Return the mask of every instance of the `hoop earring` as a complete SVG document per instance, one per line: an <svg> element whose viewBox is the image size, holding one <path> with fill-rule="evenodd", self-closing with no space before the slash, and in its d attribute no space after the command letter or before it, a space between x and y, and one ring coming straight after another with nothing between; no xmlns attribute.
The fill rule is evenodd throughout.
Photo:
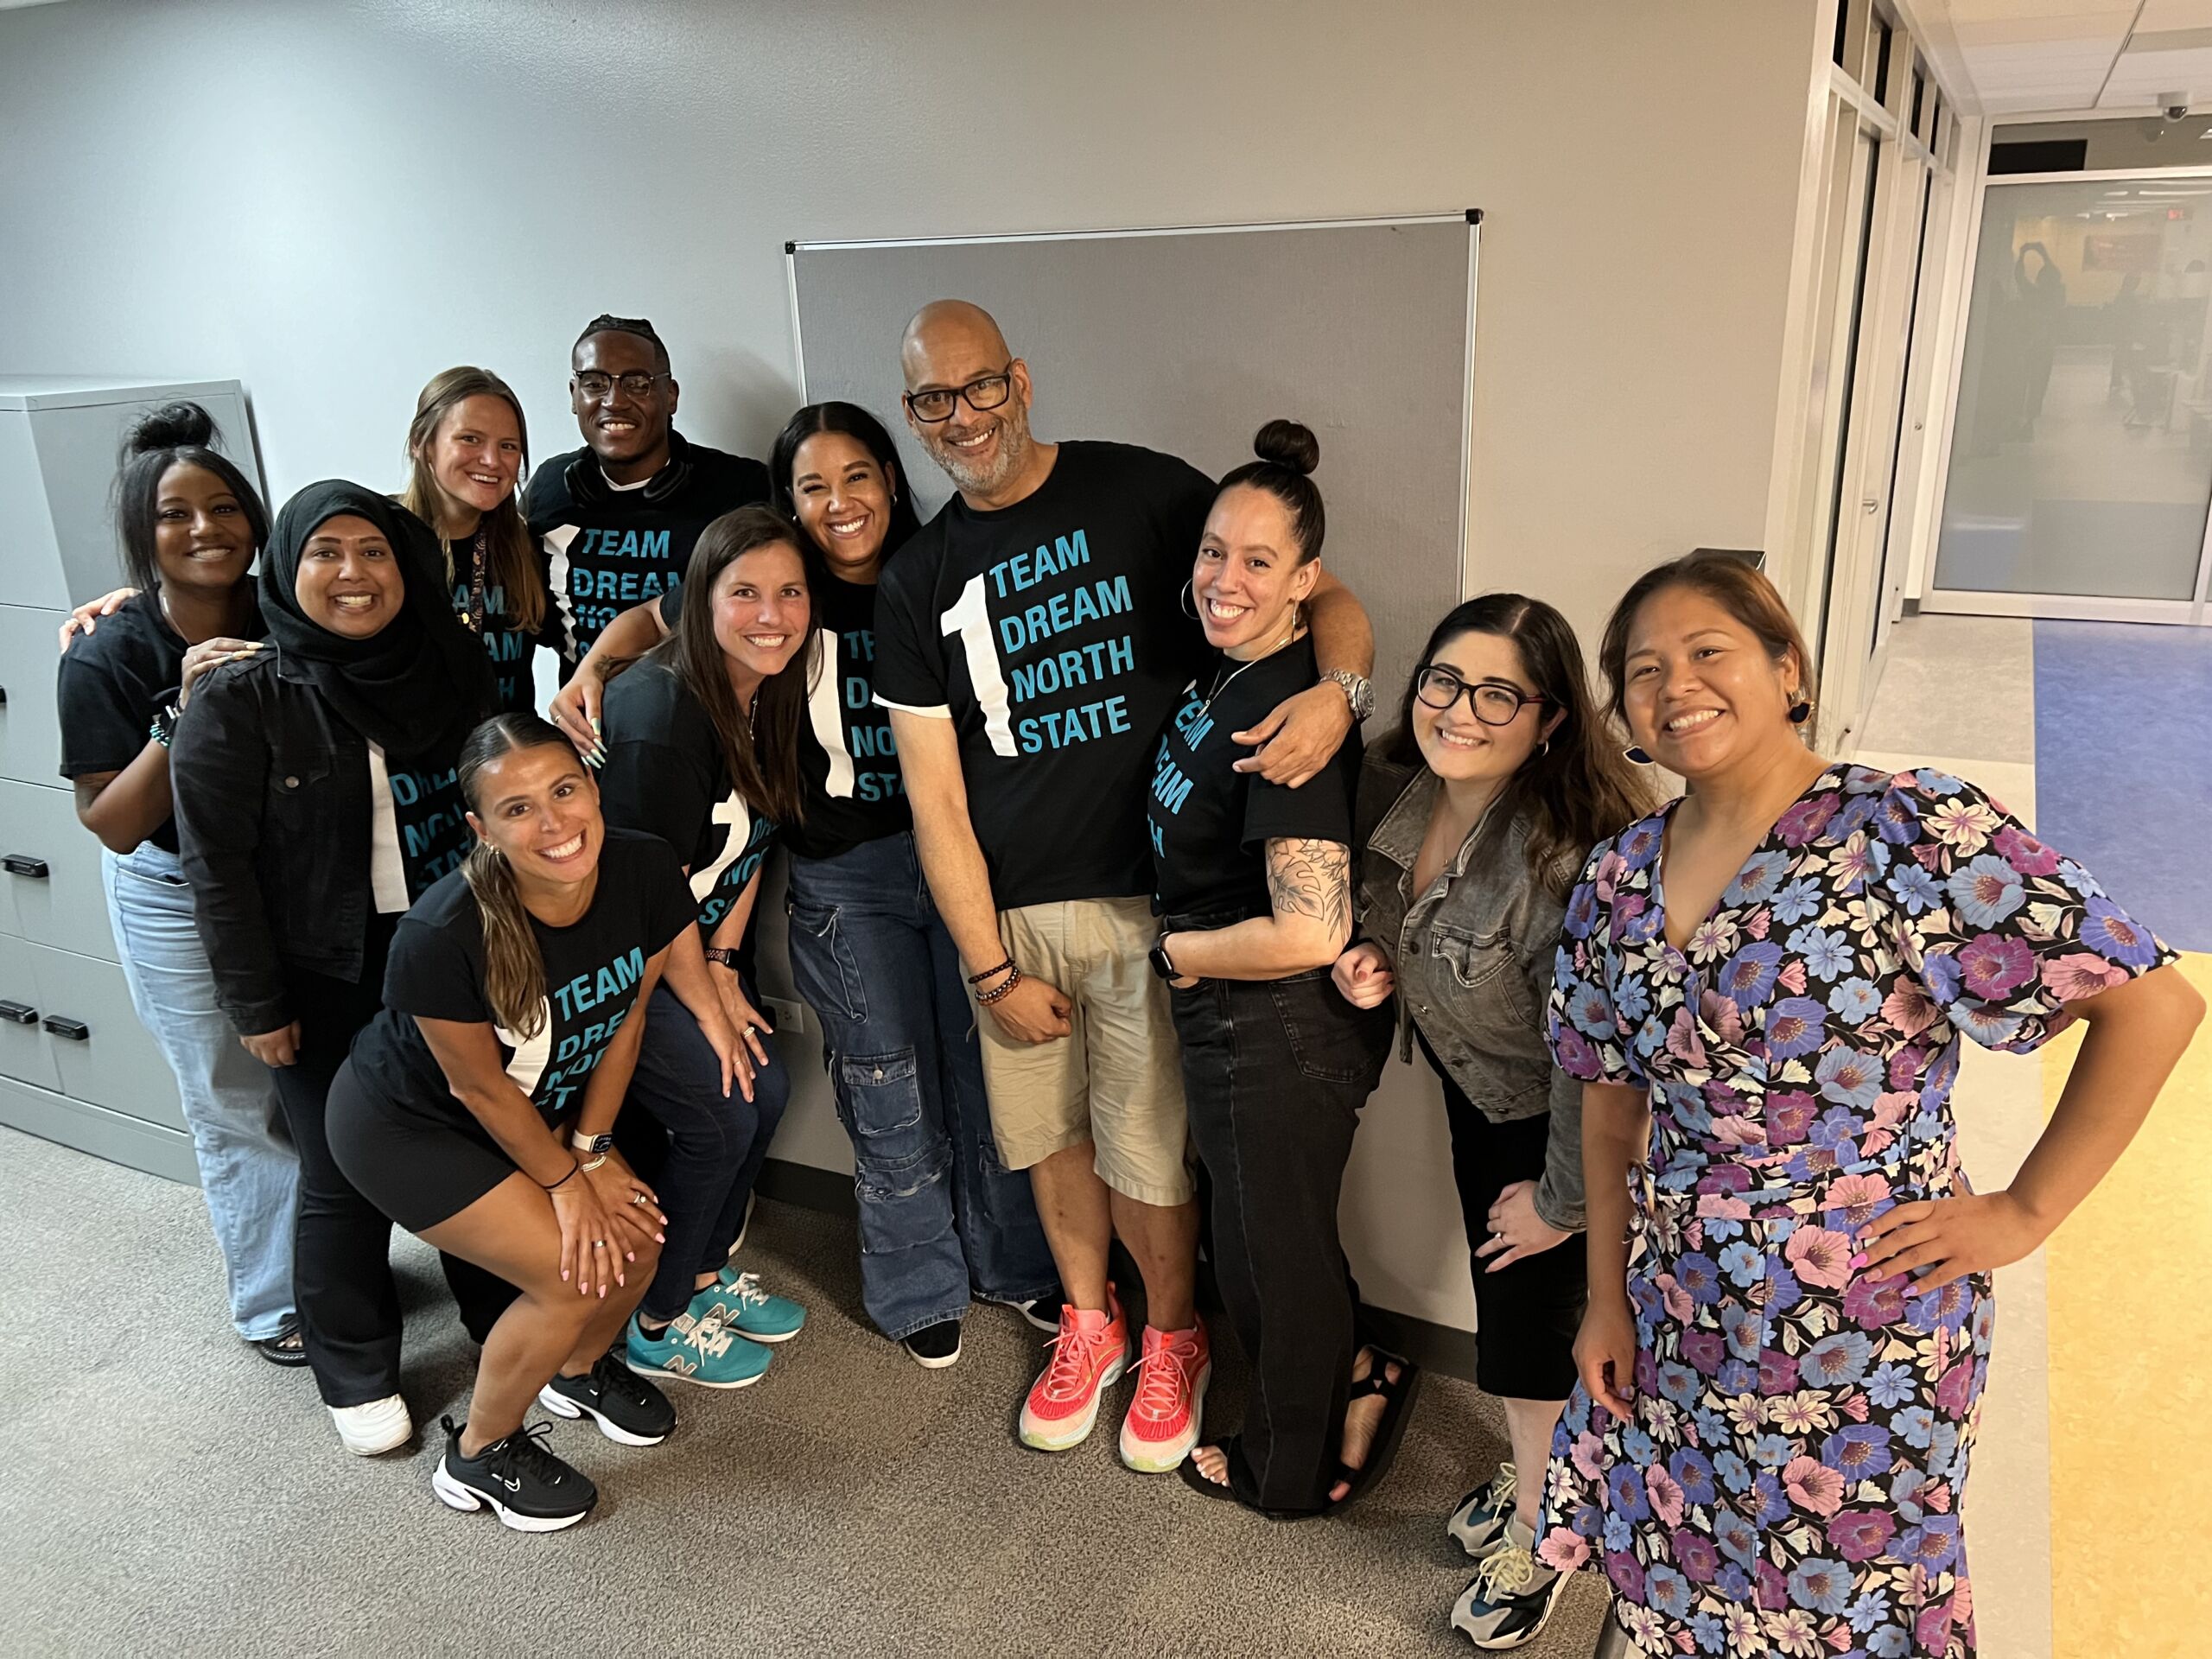
<svg viewBox="0 0 2212 1659"><path fill-rule="evenodd" d="M1802 726L1808 721L1814 711L1815 705L1812 699L1801 697L1792 702L1788 711L1788 720L1794 725Z"/></svg>
<svg viewBox="0 0 2212 1659"><path fill-rule="evenodd" d="M1624 759L1632 764L1641 766L1650 766L1656 764L1654 759L1639 745L1631 744L1622 752Z"/></svg>
<svg viewBox="0 0 2212 1659"><path fill-rule="evenodd" d="M1195 620L1200 620L1195 603L1192 581L1187 580L1179 593L1179 608L1187 616Z"/></svg>
<svg viewBox="0 0 2212 1659"><path fill-rule="evenodd" d="M1540 739L1536 750L1536 753L1539 758L1548 756L1550 746L1548 737Z"/></svg>

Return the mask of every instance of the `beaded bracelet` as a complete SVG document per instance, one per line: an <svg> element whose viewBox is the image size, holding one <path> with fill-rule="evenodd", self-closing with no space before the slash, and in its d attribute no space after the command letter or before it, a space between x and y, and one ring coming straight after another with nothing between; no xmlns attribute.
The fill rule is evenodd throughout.
<svg viewBox="0 0 2212 1659"><path fill-rule="evenodd" d="M1010 956L998 965L976 975L968 976L966 983L974 986L1014 968L1013 960Z"/></svg>
<svg viewBox="0 0 2212 1659"><path fill-rule="evenodd" d="M1013 967L1008 976L1002 984L990 991L977 994L976 1000L979 1005L988 1006L1005 998L1025 977L1019 967Z"/></svg>

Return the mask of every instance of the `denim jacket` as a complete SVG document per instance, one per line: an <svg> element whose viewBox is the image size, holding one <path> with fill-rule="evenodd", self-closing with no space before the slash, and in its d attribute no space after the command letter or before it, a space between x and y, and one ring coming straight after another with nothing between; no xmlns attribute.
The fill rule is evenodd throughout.
<svg viewBox="0 0 2212 1659"><path fill-rule="evenodd" d="M194 893L196 925L210 959L218 1004L240 1033L257 1034L281 1028L299 1015L287 989L287 969L300 968L345 980L358 980L363 968L367 925L372 912L370 775L366 741L339 715L272 644L250 658L213 669L200 681L174 735L170 769L183 868Z"/></svg>
<svg viewBox="0 0 2212 1659"><path fill-rule="evenodd" d="M1580 1145L1581 1085L1554 1065L1542 1021L1564 904L1531 874L1525 857L1528 818L1486 812L1440 874L1418 896L1412 893L1413 873L1440 783L1427 766L1398 764L1382 757L1387 736L1368 747L1355 810L1360 855L1357 889L1358 934L1388 955L1396 983L1401 1058L1410 1060L1415 1022L1454 1082L1489 1120L1500 1122L1551 1113L1545 1171L1533 1199L1540 1217L1554 1228L1578 1231L1585 1224Z"/></svg>

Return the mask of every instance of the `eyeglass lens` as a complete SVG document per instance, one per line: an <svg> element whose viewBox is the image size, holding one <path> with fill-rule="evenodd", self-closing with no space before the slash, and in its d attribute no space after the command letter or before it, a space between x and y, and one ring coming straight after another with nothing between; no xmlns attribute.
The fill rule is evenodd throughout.
<svg viewBox="0 0 2212 1659"><path fill-rule="evenodd" d="M575 376L576 388L589 398L603 398L618 384L626 396L641 397L650 394L660 376L639 372L626 372L618 376L611 376L603 372L588 372Z"/></svg>
<svg viewBox="0 0 2212 1659"><path fill-rule="evenodd" d="M1490 726L1510 725L1526 701L1516 690L1494 684L1465 683L1447 671L1432 668L1422 670L1416 684L1416 694L1421 702L1439 710L1448 710L1464 693L1468 694L1471 709L1479 721Z"/></svg>
<svg viewBox="0 0 2212 1659"><path fill-rule="evenodd" d="M957 389L935 389L908 394L906 403L918 419L932 424L949 419L954 411L956 400L964 397L971 408L980 412L1002 406L1010 394L1011 377L1004 372L980 378Z"/></svg>

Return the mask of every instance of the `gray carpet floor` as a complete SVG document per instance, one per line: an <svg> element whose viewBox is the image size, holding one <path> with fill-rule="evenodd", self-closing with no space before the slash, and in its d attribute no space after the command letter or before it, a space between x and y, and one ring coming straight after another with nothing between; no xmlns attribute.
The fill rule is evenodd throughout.
<svg viewBox="0 0 2212 1659"><path fill-rule="evenodd" d="M429 1492L430 1442L372 1461L342 1454L307 1374L269 1366L233 1339L222 1313L219 1264L198 1192L0 1128L0 1652L13 1655L620 1653L785 1655L1472 1655L1446 1616L1470 1570L1441 1522L1503 1452L1500 1408L1468 1384L1432 1376L1390 1477L1356 1510L1332 1520L1275 1524L1118 1464L1111 1418L1077 1451L1046 1457L1019 1447L1011 1424L1043 1339L1009 1309L976 1306L956 1368L925 1373L863 1322L851 1222L764 1200L744 1251L747 1263L810 1307L810 1323L756 1387L728 1393L678 1389L681 1427L658 1448L623 1449L581 1423L557 1422L553 1444L601 1485L601 1506L582 1527L534 1537L442 1507ZM428 1250L396 1233L394 1255L409 1312L406 1388L418 1425L463 1408L474 1362ZM1585 1574L1532 1656L1587 1655L1602 1605L1601 1586ZM1241 1416L1244 1368L1224 1332L1209 1414L1225 1427Z"/></svg>

